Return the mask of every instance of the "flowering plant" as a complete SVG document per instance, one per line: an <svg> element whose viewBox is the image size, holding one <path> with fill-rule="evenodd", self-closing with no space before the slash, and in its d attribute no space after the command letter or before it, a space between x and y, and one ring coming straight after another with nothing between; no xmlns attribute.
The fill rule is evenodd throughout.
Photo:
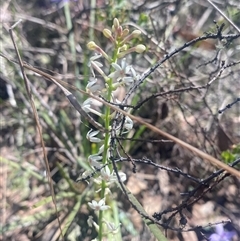
<svg viewBox="0 0 240 241"><path fill-rule="evenodd" d="M111 130L116 134L121 133L123 134L129 132L133 127L133 121L128 117L116 117L116 112L111 112L110 107L104 107L103 111L99 110L99 106L94 99L89 98L83 102L82 109L88 114L92 114L97 115L104 125L105 133L102 133L98 130L91 130L86 134L86 139L93 143L95 147L93 152L88 158L89 164L93 170L100 171L99 177L94 177L94 183L101 186L97 189L96 193L100 193L99 201L93 200L87 203L90 208L97 212L98 219L96 223L92 218L88 221L95 227L98 234L98 240L102 239L103 234L109 234L116 235L119 231L120 223L113 223L109 219L115 212L111 214L111 207L114 206L113 201L109 196L111 187L118 182L123 182L127 179L126 174L120 171L116 173L111 166L112 154L109 147L113 145L114 139L111 135ZM117 105L121 104L121 102L113 97L114 96L113 92L120 87L126 87L132 84L138 76L132 66L127 63L126 56L133 52L142 53L146 48L142 43L135 46L131 46L131 40L137 37L142 33L138 30L134 30L131 34L127 28L124 29L119 23L118 19L115 18L113 22L112 30L106 29L103 30L103 34L111 43L113 47L111 54L106 53L103 49L91 40L87 45L89 49L95 52L95 55L91 57L88 66L90 69L93 77L89 81L86 87L86 91L93 95L100 95L108 101ZM107 230L102 229L104 224ZM95 77L100 75L100 80ZM108 213L105 218L103 213ZM96 150L98 145L100 146L96 153ZM101 126L98 122L96 126ZM106 60L101 62L102 58ZM107 67L102 63L106 63ZM86 177L86 173L84 173L84 177ZM116 220L114 216L112 220ZM116 125L116 118L118 120ZM113 126L115 120L115 125Z"/></svg>
<svg viewBox="0 0 240 241"><path fill-rule="evenodd" d="M223 225L224 224L218 224L217 226L216 224L215 230L216 232L212 234L209 238L210 241L230 241L236 234L236 232L234 231L225 231Z"/></svg>

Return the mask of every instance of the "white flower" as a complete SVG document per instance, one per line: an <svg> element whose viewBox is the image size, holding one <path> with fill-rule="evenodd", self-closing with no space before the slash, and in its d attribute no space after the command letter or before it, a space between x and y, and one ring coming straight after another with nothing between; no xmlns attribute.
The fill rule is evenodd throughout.
<svg viewBox="0 0 240 241"><path fill-rule="evenodd" d="M102 145L99 149L98 153L96 154L100 154L103 153L104 149L104 145Z"/></svg>
<svg viewBox="0 0 240 241"><path fill-rule="evenodd" d="M102 90L103 88L101 85L97 84L95 83L97 83L97 79L95 77L94 79L89 81L86 87L86 91L89 93L95 93Z"/></svg>
<svg viewBox="0 0 240 241"><path fill-rule="evenodd" d="M104 198L102 199L98 202L94 200L91 201L93 202L88 202L88 204L92 209L97 211L101 210L103 211L108 209L109 208L111 207L107 205L105 205L105 198Z"/></svg>
<svg viewBox="0 0 240 241"><path fill-rule="evenodd" d="M89 227L93 227L93 223L94 223L92 215L91 217L90 215L87 221Z"/></svg>
<svg viewBox="0 0 240 241"><path fill-rule="evenodd" d="M85 100L82 105L82 109L86 112L88 113L89 112L89 108L91 107L92 102L92 98L89 98Z"/></svg>
<svg viewBox="0 0 240 241"><path fill-rule="evenodd" d="M116 70L115 71L111 73L108 77L113 79L115 81L122 82L127 84L132 82L133 80L134 79L130 76L126 76L126 74L128 74L131 69L131 66L127 66L126 59L124 58L121 63L121 66L115 63L112 63L112 67Z"/></svg>
<svg viewBox="0 0 240 241"><path fill-rule="evenodd" d="M98 131L93 131L92 129L87 133L86 137L89 141L94 143L98 143L102 141L100 138L96 137L95 136L100 132Z"/></svg>
<svg viewBox="0 0 240 241"><path fill-rule="evenodd" d="M122 182L126 181L127 177L126 179L126 174L123 172L119 171L118 174L120 178L121 182ZM117 181L117 176L115 172L114 175Z"/></svg>
<svg viewBox="0 0 240 241"><path fill-rule="evenodd" d="M118 179L116 173L114 171L110 172L110 170L108 166L104 167L106 168L101 169L101 177L100 175L99 180L104 181L108 184L110 184L118 181ZM120 171L121 172L118 172L121 182L124 182L126 179L126 174Z"/></svg>
<svg viewBox="0 0 240 241"><path fill-rule="evenodd" d="M88 113L90 112L95 114L99 116L102 116L102 114L96 110L95 110L91 108L91 103L92 105L93 99L91 98L89 98L85 100L82 105L82 109L87 113Z"/></svg>
<svg viewBox="0 0 240 241"><path fill-rule="evenodd" d="M133 127L133 121L127 116L126 116L124 124L124 128L128 130L126 131L130 131Z"/></svg>
<svg viewBox="0 0 240 241"><path fill-rule="evenodd" d="M91 167L99 169L103 166L98 162L98 161L102 160L102 156L100 156L97 154L92 154L94 155L90 155L88 158L89 164L90 162Z"/></svg>
<svg viewBox="0 0 240 241"><path fill-rule="evenodd" d="M93 226L97 229L95 230L99 230L99 228L98 224L94 221L93 222L93 217L91 216L90 215L87 221L89 227L93 227Z"/></svg>
<svg viewBox="0 0 240 241"><path fill-rule="evenodd" d="M109 231L109 233L116 234L119 230L119 226L120 228L121 223L117 226L114 225L116 224L109 222L108 222L105 220L102 221L106 224L106 225Z"/></svg>
<svg viewBox="0 0 240 241"><path fill-rule="evenodd" d="M100 53L99 55L95 55L91 57L89 63L88 62L88 67L90 67L90 69L94 77L95 77L94 69L101 74L104 72L100 68L104 66L99 62L95 60L98 59L102 57L102 56Z"/></svg>
<svg viewBox="0 0 240 241"><path fill-rule="evenodd" d="M131 67L130 72L131 70L133 80L135 81L139 79L140 79L141 76L138 74L136 72L132 66Z"/></svg>
<svg viewBox="0 0 240 241"><path fill-rule="evenodd" d="M108 166L104 167L106 168L101 169L101 179L105 181L110 183L115 181L115 178L113 176L113 171L111 175L110 170Z"/></svg>

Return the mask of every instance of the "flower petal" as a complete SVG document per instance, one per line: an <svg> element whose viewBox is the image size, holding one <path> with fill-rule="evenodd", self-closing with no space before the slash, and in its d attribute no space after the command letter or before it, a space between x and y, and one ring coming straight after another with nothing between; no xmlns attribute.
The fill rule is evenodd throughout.
<svg viewBox="0 0 240 241"><path fill-rule="evenodd" d="M218 235L222 235L224 232L224 228L222 224L217 224L215 227L216 232Z"/></svg>
<svg viewBox="0 0 240 241"><path fill-rule="evenodd" d="M100 210L104 211L105 210L109 209L111 207L107 205L104 205L100 207Z"/></svg>
<svg viewBox="0 0 240 241"><path fill-rule="evenodd" d="M114 69L118 71L121 71L122 70L122 66L121 68L118 64L115 63L113 63L111 64Z"/></svg>
<svg viewBox="0 0 240 241"><path fill-rule="evenodd" d="M98 202L99 206L105 205L105 198L102 199Z"/></svg>
<svg viewBox="0 0 240 241"><path fill-rule="evenodd" d="M226 240L229 240L233 238L236 234L236 232L234 231L225 231L224 234L224 238L226 238Z"/></svg>
<svg viewBox="0 0 240 241"><path fill-rule="evenodd" d="M221 237L217 234L213 233L215 234L212 234L209 238L210 241L221 241Z"/></svg>

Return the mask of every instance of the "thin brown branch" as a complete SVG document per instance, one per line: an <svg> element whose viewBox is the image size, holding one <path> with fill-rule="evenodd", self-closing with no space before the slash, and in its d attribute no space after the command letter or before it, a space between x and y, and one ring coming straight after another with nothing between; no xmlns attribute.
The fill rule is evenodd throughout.
<svg viewBox="0 0 240 241"><path fill-rule="evenodd" d="M212 156L185 142L171 135L144 121L140 118L132 115L128 113L117 107L110 104L98 97L90 94L82 90L68 84L67 84L60 80L44 72L25 63L23 67L32 71L44 77L53 82L53 80L63 85L71 87L71 88L76 90L85 95L87 95L92 98L95 99L114 110L122 114L131 118L131 119L136 121L144 125L148 128L157 133L173 141L183 147L193 152L203 159L204 160L209 162L213 165L223 169L229 173L239 178L240 178L240 172L237 170L233 168L218 160Z"/></svg>
<svg viewBox="0 0 240 241"><path fill-rule="evenodd" d="M9 28L9 31L14 47L17 56L18 62L20 66L24 81L26 90L27 90L27 94L31 105L32 111L33 109L34 118L36 122L37 129L40 137L40 140L43 152L44 160L47 172L48 180L49 185L54 206L57 216L57 218L60 230L60 233L63 239L63 237L60 220L59 218L58 209L57 211L56 197L54 192L53 183L51 178L51 174L50 169L48 163L47 153L45 147L45 145L43 139L41 124L40 123L38 114L36 109L31 91L29 84L29 81L26 75L23 63L14 38L13 34L13 30L21 21L20 19L19 21Z"/></svg>

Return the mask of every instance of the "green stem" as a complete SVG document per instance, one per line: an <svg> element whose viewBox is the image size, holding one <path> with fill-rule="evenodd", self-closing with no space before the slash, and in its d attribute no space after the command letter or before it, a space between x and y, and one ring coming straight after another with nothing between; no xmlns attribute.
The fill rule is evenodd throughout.
<svg viewBox="0 0 240 241"><path fill-rule="evenodd" d="M106 133L104 143L103 160L103 164L106 164L107 162L107 157L109 141L110 136L109 133ZM99 227L98 237L99 241L103 240L102 239L103 227L103 221L102 223L103 217L103 211L100 210L99 215L99 223L98 221ZM105 112L105 127L108 131L110 125L111 117L111 111L110 107L107 106ZM108 89L107 100L110 101L111 99L113 88L113 80L111 79L109 79L107 85L108 83ZM102 181L101 186L101 199L103 199L104 198L106 185L105 181ZM118 45L113 54L113 62L116 62L117 60L117 55L119 51Z"/></svg>
<svg viewBox="0 0 240 241"><path fill-rule="evenodd" d="M76 64L76 49L74 35L73 26L71 17L71 13L70 9L69 4L67 1L64 6L64 11L66 22L67 30L70 31L71 31L69 35L69 41L70 49L72 56L72 60L74 67L75 76L78 76L79 72L79 69L77 65ZM76 79L76 84L79 88L78 82Z"/></svg>
<svg viewBox="0 0 240 241"><path fill-rule="evenodd" d="M106 133L104 143L103 161L103 163L104 165L107 161L107 156L109 140L110 137L109 133ZM102 223L103 215L103 211L100 210L99 217L99 230L98 235L99 241L103 240L102 239L103 227L103 221ZM108 131L109 128L110 122L110 111L111 111L109 107L106 107L105 114L105 127ZM109 100L111 99L112 87L112 81L110 78L109 82L107 99ZM101 186L101 199L104 198L105 193L105 189L106 185L105 181L102 181Z"/></svg>

